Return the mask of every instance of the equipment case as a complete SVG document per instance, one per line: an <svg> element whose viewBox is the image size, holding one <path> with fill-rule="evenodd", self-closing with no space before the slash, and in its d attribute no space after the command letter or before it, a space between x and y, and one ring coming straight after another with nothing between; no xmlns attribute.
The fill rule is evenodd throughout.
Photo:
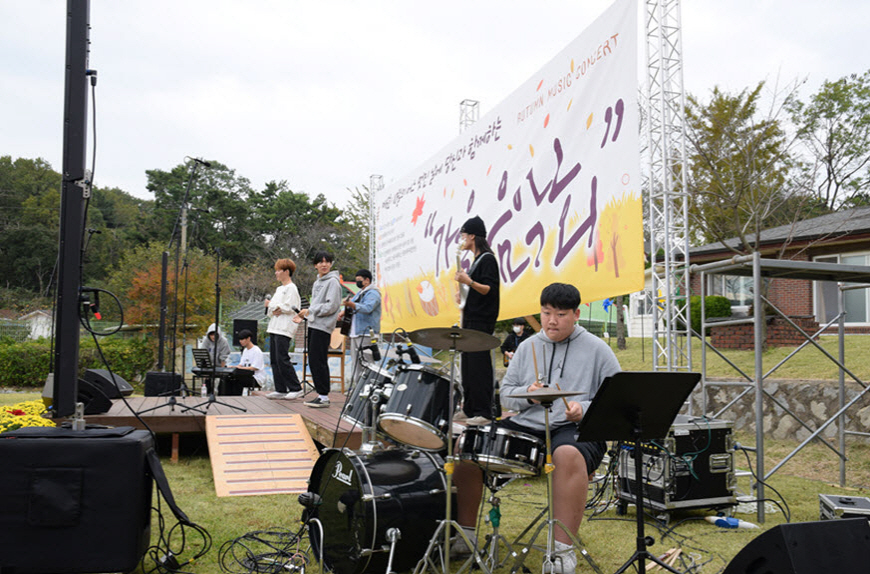
<svg viewBox="0 0 870 574"><path fill-rule="evenodd" d="M642 442L644 475L642 479L644 506L657 511L666 512L677 509L706 507L721 508L736 505L733 453L733 422L678 415L671 427L667 437L657 441ZM618 454L618 494L620 509L624 510L628 503L634 503L635 481L635 471L633 455L635 444L623 442Z"/></svg>
<svg viewBox="0 0 870 574"><path fill-rule="evenodd" d="M870 517L870 498L819 494L820 514L820 520L826 520Z"/></svg>

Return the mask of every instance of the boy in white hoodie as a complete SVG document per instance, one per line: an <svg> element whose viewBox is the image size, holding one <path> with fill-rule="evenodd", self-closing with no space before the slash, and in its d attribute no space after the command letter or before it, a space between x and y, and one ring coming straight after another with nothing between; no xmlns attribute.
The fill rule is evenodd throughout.
<svg viewBox="0 0 870 574"><path fill-rule="evenodd" d="M549 416L553 456L553 517L566 526L576 536L584 513L589 476L599 465L606 450L606 444L575 441L577 426L603 381L621 370L615 355L606 343L576 324L579 319L580 293L574 286L555 282L542 290L540 301L542 330L519 345L501 384L500 396L503 407L519 413L500 423L499 427L533 435L543 440L545 433L545 409L541 404L522 398L511 398L516 393L534 391L543 387L542 382L555 389L557 384L563 390L577 393L564 401L553 402ZM473 534L478 507L482 496L482 472L479 466L463 461L455 467L455 481L458 491L458 522ZM577 566L570 536L561 528L555 528L554 574L573 573Z"/></svg>

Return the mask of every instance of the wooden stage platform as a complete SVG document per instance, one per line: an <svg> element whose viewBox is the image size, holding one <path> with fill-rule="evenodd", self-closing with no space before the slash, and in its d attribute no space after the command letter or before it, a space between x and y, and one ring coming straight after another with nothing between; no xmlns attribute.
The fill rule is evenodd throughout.
<svg viewBox="0 0 870 574"><path fill-rule="evenodd" d="M139 412L142 420L157 434L173 434L173 459L177 456L178 434L206 433L206 416L211 415L235 415L240 414L257 415L298 414L303 418L305 425L313 440L326 447L343 446L353 449L359 448L361 441L361 430L340 419L340 414L345 402L345 396L337 392L330 392L330 406L326 408L310 408L303 405L303 399L289 400L271 400L262 395L217 397L217 401L246 409L242 411L216 403L201 407L200 412L193 410L182 411L185 407L199 404L206 400L198 396L176 398L177 404L171 407L167 397L128 397L126 401L115 399L108 413L85 416L87 423L114 426L131 426L141 429L145 429L132 411ZM314 393L308 393L306 400L315 397Z"/></svg>

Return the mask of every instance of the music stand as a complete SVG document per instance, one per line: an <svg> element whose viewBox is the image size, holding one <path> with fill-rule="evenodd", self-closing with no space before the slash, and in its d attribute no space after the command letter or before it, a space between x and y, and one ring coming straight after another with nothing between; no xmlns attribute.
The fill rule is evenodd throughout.
<svg viewBox="0 0 870 574"><path fill-rule="evenodd" d="M638 572L645 572L645 559L651 560L666 570L676 574L681 574L647 550L647 542L644 534L643 473L643 459L640 441L660 439L668 434L671 425L700 378L700 373L656 372L622 372L605 379L578 426L578 441L633 441L635 464L635 495L637 534L636 550L631 557L615 574L620 574L628 569L634 562L638 561Z"/></svg>

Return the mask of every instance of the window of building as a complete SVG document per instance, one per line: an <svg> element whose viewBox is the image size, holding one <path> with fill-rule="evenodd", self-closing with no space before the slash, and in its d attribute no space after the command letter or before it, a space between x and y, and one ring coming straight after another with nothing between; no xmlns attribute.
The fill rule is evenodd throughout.
<svg viewBox="0 0 870 574"><path fill-rule="evenodd" d="M826 324L836 317L838 310L838 304L839 290L836 282L830 281L816 281L814 287L814 305L816 320L822 324ZM845 298L846 324L856 325L870 323L868 312L870 308L870 288L845 291ZM870 253L854 253L818 257L814 258L816 262L866 266L870 265Z"/></svg>
<svg viewBox="0 0 870 574"><path fill-rule="evenodd" d="M710 279L708 293L712 295L724 296L731 302L732 310L737 311L747 311L753 302L753 278L749 277L725 275L709 275Z"/></svg>

